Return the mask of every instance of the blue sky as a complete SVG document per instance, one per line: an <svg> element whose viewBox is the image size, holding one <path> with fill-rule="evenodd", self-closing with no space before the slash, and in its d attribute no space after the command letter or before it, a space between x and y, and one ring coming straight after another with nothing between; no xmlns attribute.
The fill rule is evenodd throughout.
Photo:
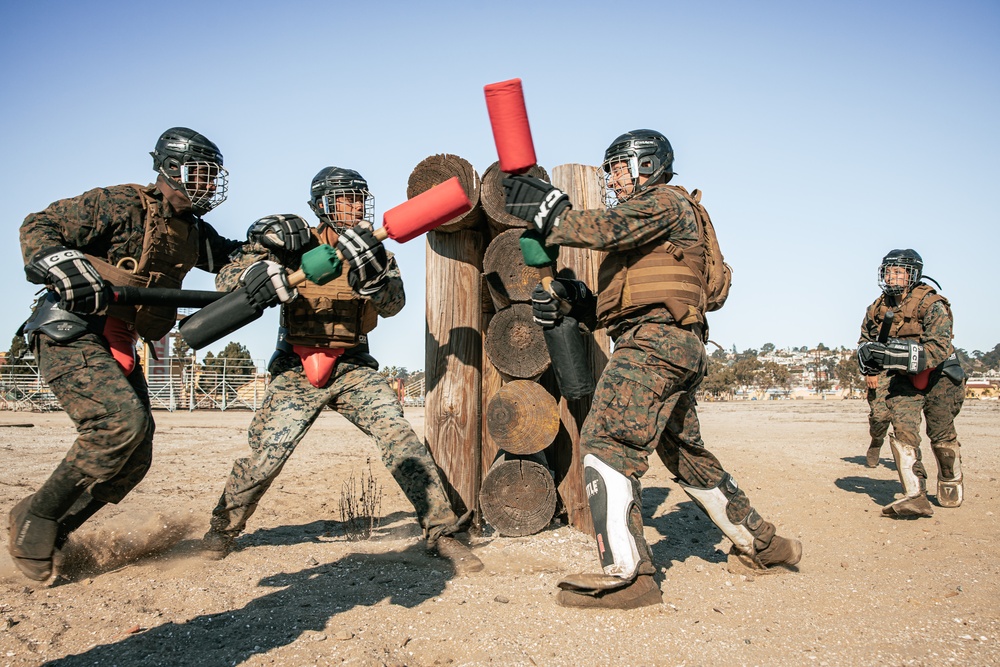
<svg viewBox="0 0 1000 667"><path fill-rule="evenodd" d="M28 313L35 287L24 280L16 230L27 214L93 187L154 179L148 154L162 130L175 125L191 126L219 144L230 172L230 199L206 217L223 234L242 239L249 224L265 214L294 212L312 219L306 203L310 178L327 164L358 169L376 194L376 217L403 201L412 167L431 154L460 154L481 173L497 159L481 87L496 81L521 77L539 163L548 169L564 163L598 164L608 143L623 131L647 127L663 131L675 147L675 183L702 190L735 280L728 304L711 318L712 338L725 347L855 345L865 308L878 294L875 269L891 248L912 247L923 255L926 273L940 282L955 311L955 345L985 352L1000 341L995 255L1000 244L1000 3L990 2L848 1L833 3L769 2L664 2L639 4L549 1L493 3L447 2L127 2L74 3L42 1L0 7L0 119L6 150L0 164L0 216L8 223L7 243L0 246L0 276L8 292L0 320L3 349ZM372 338L373 353L385 365L424 368L424 242L393 244L407 285L408 305L397 317L383 321ZM256 359L270 357L278 320L273 312L230 337L247 345ZM184 286L210 290L211 277L194 271Z"/></svg>

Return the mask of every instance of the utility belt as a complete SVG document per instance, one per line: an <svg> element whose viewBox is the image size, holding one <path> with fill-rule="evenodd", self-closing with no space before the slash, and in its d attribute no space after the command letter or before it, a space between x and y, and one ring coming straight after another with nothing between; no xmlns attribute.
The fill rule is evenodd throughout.
<svg viewBox="0 0 1000 667"><path fill-rule="evenodd" d="M54 292L49 290L34 303L31 315L21 327L29 349L33 349L37 333L43 333L54 341L61 344L68 343L78 339L88 333L103 334L106 317L81 315L62 309L59 304L59 296Z"/></svg>
<svg viewBox="0 0 1000 667"><path fill-rule="evenodd" d="M640 310L632 312L627 317L613 323L607 327L607 332L610 338L615 341L628 330L642 323L664 324L685 330L691 333L703 342L707 342L708 332L707 323L695 322L688 324L680 324L665 306L654 304Z"/></svg>
<svg viewBox="0 0 1000 667"><path fill-rule="evenodd" d="M125 375L129 376L138 364L135 346L139 338L133 325L115 317L105 316L85 316L68 311L59 306L59 296L50 290L37 300L28 319L21 327L18 333L25 335L28 348L38 353L35 345L38 333L44 334L58 344L66 344L74 341L89 333L98 334L107 343L109 351Z"/></svg>
<svg viewBox="0 0 1000 667"><path fill-rule="evenodd" d="M915 388L922 391L935 382L942 376L946 377L956 385L960 385L967 377L956 352L955 351L937 367L926 369L920 373L913 375L904 374L900 371L890 371L889 375L897 375L907 377Z"/></svg>

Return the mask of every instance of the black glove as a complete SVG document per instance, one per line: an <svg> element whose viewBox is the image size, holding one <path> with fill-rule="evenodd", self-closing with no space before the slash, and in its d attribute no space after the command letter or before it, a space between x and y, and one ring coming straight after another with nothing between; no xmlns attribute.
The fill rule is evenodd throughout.
<svg viewBox="0 0 1000 667"><path fill-rule="evenodd" d="M883 357L882 368L886 370L896 370L912 375L918 374L926 368L926 358L923 345L913 341L890 338L886 344Z"/></svg>
<svg viewBox="0 0 1000 667"><path fill-rule="evenodd" d="M298 296L298 291L291 287L288 281L288 276L284 268L275 262L265 260L252 264L240 275L239 282L246 288L248 295L255 306L261 310L265 309L278 303L288 303Z"/></svg>
<svg viewBox="0 0 1000 667"><path fill-rule="evenodd" d="M292 214L280 214L262 217L251 225L247 234L248 241L258 242L266 248L290 256L298 258L313 238L308 223L299 216Z"/></svg>
<svg viewBox="0 0 1000 667"><path fill-rule="evenodd" d="M342 254L344 261L349 264L348 279L350 286L360 295L369 296L379 291L387 283L388 263L387 252L382 244L368 227L358 226L341 232L335 247Z"/></svg>
<svg viewBox="0 0 1000 667"><path fill-rule="evenodd" d="M33 282L46 284L59 295L61 307L65 310L84 315L100 315L106 311L109 301L109 297L104 282L96 269L79 250L63 247L54 247L38 252L25 268L28 279Z"/></svg>
<svg viewBox="0 0 1000 667"><path fill-rule="evenodd" d="M886 348L884 344L873 341L866 341L859 346L857 352L858 363L861 371L864 375L878 375L883 369L883 361Z"/></svg>
<svg viewBox="0 0 1000 667"><path fill-rule="evenodd" d="M503 179L502 184L505 190L505 210L510 214L533 224L543 236L547 236L559 217L566 209L571 208L571 202L566 194L543 180L525 175L517 175Z"/></svg>
<svg viewBox="0 0 1000 667"><path fill-rule="evenodd" d="M533 320L544 328L552 328L560 322L565 314L570 314L574 307L591 299L593 295L584 283L576 280L556 278L551 283L551 292L546 290L540 282L534 289L531 296Z"/></svg>

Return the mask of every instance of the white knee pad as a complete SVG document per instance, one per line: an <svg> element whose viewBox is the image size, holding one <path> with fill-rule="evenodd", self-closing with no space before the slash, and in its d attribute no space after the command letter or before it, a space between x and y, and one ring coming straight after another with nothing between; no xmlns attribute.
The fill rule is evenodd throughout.
<svg viewBox="0 0 1000 667"><path fill-rule="evenodd" d="M917 450L915 446L904 444L894 436L890 436L890 445L896 464L904 495L911 498L926 493L926 481L914 473L913 468L917 461Z"/></svg>
<svg viewBox="0 0 1000 667"><path fill-rule="evenodd" d="M584 478L598 545L600 562L605 574L628 580L635 578L641 560L634 536L630 532L628 519L631 509L638 506L639 495L634 482L593 455L587 454L584 458Z"/></svg>
<svg viewBox="0 0 1000 667"><path fill-rule="evenodd" d="M759 525L759 517L752 507L749 515L741 524L735 524L729 519L726 509L729 503L729 497L735 494L737 487L735 479L726 472L717 486L708 489L693 487L681 483L681 487L690 498L704 510L709 517L735 545L741 552L751 555L755 554L754 536L745 523L752 518L756 520ZM728 495L723 489L729 491Z"/></svg>

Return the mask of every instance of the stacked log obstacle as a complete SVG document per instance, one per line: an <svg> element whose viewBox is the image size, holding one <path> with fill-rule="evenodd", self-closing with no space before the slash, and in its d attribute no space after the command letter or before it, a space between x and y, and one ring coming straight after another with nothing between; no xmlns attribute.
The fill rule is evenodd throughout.
<svg viewBox="0 0 1000 667"><path fill-rule="evenodd" d="M514 380L502 386L489 402L486 413L486 427L494 442L503 444L483 481L480 497L483 516L502 536L519 536L533 534L545 528L553 518L557 502L557 494L553 477L543 452L554 440L559 430L559 414L556 400L540 384L527 380Z"/></svg>
<svg viewBox="0 0 1000 667"><path fill-rule="evenodd" d="M483 174L477 200L468 193L480 218L449 223L428 234L426 365L427 386L425 438L460 507L473 509L502 535L529 535L544 529L552 520L559 504L571 526L593 532L582 481L582 465L578 451L579 429L590 401L567 401L559 397L541 328L531 319L530 294L539 280L538 269L525 266L517 240L527 223L504 212L503 174L495 162ZM410 177L411 185L425 189L456 175L461 179L469 170L457 156L434 156L421 162ZM572 186L560 185L580 207L596 207L596 168L577 165L557 169ZM596 288L598 261L591 251L562 248L559 265L560 275L572 275ZM606 337L588 335L591 366L599 376L608 355ZM548 180L546 170L536 165L527 173ZM593 187L583 185L589 177Z"/></svg>

